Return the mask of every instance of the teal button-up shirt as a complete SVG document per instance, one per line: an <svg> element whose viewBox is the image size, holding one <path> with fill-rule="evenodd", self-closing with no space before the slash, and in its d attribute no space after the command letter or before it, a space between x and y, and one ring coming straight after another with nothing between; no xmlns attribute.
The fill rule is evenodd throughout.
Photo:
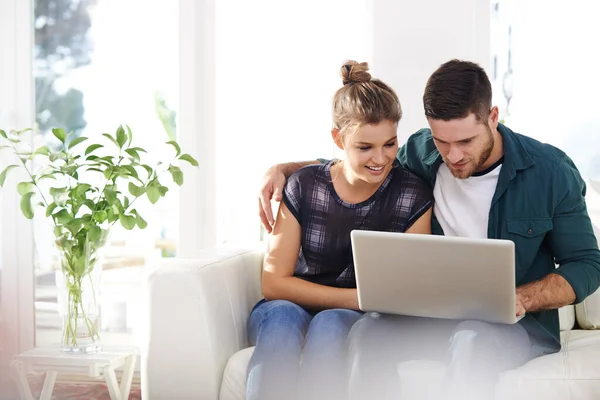
<svg viewBox="0 0 600 400"><path fill-rule="evenodd" d="M504 159L491 205L487 230L488 238L512 240L515 244L516 278L517 286L542 278L550 273L556 273L564 277L571 285L576 295L576 303L581 302L600 287L600 253L585 202L585 184L571 159L559 149L514 132L499 123L498 128L503 140ZM405 145L398 151L398 159L403 166L434 186L438 169L443 161L435 146L430 129L422 129L410 137ZM557 309L527 314L521 322L538 344L552 352L560 349L560 335ZM432 226L434 234L444 234L434 215Z"/></svg>

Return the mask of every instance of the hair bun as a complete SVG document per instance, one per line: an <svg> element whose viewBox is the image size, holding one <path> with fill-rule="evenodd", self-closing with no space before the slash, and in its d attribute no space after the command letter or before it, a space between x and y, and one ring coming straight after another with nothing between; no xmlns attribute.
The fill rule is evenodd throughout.
<svg viewBox="0 0 600 400"><path fill-rule="evenodd" d="M341 74L344 85L355 83L363 82L367 82L371 80L371 75L367 71L369 70L368 63L365 62L359 63L353 60L347 60L341 68Z"/></svg>

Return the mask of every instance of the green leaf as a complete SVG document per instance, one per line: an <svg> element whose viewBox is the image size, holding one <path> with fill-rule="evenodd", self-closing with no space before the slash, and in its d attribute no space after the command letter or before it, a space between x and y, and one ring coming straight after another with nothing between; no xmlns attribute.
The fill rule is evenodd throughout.
<svg viewBox="0 0 600 400"><path fill-rule="evenodd" d="M67 190L66 186L62 188L50 188L49 191L50 195L53 197L53 201L59 206L63 207L66 203L68 199Z"/></svg>
<svg viewBox="0 0 600 400"><path fill-rule="evenodd" d="M132 132L130 128L126 123L125 125L126 129L128 138L128 146L130 146L132 141Z"/></svg>
<svg viewBox="0 0 600 400"><path fill-rule="evenodd" d="M67 159L67 155L62 151L58 151L50 154L49 158L51 162L55 162L57 160L61 159L64 161L68 160Z"/></svg>
<svg viewBox="0 0 600 400"><path fill-rule="evenodd" d="M52 179L56 180L56 176L55 178L54 173L49 173L51 174L45 174L38 177L37 180L38 182L44 179Z"/></svg>
<svg viewBox="0 0 600 400"><path fill-rule="evenodd" d="M0 174L0 187L2 187L4 185L8 172L13 169L18 167L18 165L8 165Z"/></svg>
<svg viewBox="0 0 600 400"><path fill-rule="evenodd" d="M57 237L57 238L63 234L63 230L62 226L55 226L53 230L55 237Z"/></svg>
<svg viewBox="0 0 600 400"><path fill-rule="evenodd" d="M17 135L21 135L26 132L31 131L33 130L30 128L25 128L17 132Z"/></svg>
<svg viewBox="0 0 600 400"><path fill-rule="evenodd" d="M104 171L100 169L92 167L85 170L88 171L93 171L97 172L104 173Z"/></svg>
<svg viewBox="0 0 600 400"><path fill-rule="evenodd" d="M126 149L125 152L135 159L135 160L140 161L140 156L136 150L134 149Z"/></svg>
<svg viewBox="0 0 600 400"><path fill-rule="evenodd" d="M127 135L122 125L117 129L116 134L117 142L120 148L122 148L127 141Z"/></svg>
<svg viewBox="0 0 600 400"><path fill-rule="evenodd" d="M181 153L181 149L179 145L176 141L169 141L165 143L172 145L175 148L176 152L176 156L179 156Z"/></svg>
<svg viewBox="0 0 600 400"><path fill-rule="evenodd" d="M133 209L131 212L135 215L136 221L137 224L140 229L145 229L147 226L147 222L141 217L137 211L138 210Z"/></svg>
<svg viewBox="0 0 600 400"><path fill-rule="evenodd" d="M141 187L137 186L132 182L129 182L129 183L128 187L129 191L133 196L138 197L142 196L146 191L145 187Z"/></svg>
<svg viewBox="0 0 600 400"><path fill-rule="evenodd" d="M93 219L100 223L102 223L107 219L108 215L108 214L105 210L102 210L94 212L93 217Z"/></svg>
<svg viewBox="0 0 600 400"><path fill-rule="evenodd" d="M151 203L154 204L157 202L161 195L159 188L160 187L154 186L151 186L147 187L146 192L148 198Z"/></svg>
<svg viewBox="0 0 600 400"><path fill-rule="evenodd" d="M118 147L120 147L119 143L109 134L107 133L103 133L102 136L105 136L107 138Z"/></svg>
<svg viewBox="0 0 600 400"><path fill-rule="evenodd" d="M70 213L65 209L61 209L58 213L53 214L54 218L55 218L57 223L62 225L67 223L71 221L73 219Z"/></svg>
<svg viewBox="0 0 600 400"><path fill-rule="evenodd" d="M0 136L1 136L6 139L8 138L6 132L4 130L0 130Z"/></svg>
<svg viewBox="0 0 600 400"><path fill-rule="evenodd" d="M83 225L82 221L78 218L74 218L66 224L64 226L66 229L70 231L72 235L75 235Z"/></svg>
<svg viewBox="0 0 600 400"><path fill-rule="evenodd" d="M102 235L102 229L97 225L92 225L88 230L88 241L91 242L96 242L99 240Z"/></svg>
<svg viewBox="0 0 600 400"><path fill-rule="evenodd" d="M69 143L68 148L70 150L82 142L89 139L89 138L81 136L83 137L79 137L73 140Z"/></svg>
<svg viewBox="0 0 600 400"><path fill-rule="evenodd" d="M113 172L112 168L109 167L104 171L104 175L105 179L112 179L113 173Z"/></svg>
<svg viewBox="0 0 600 400"><path fill-rule="evenodd" d="M149 166L145 164L140 165L146 170L148 174L148 178L150 179L150 178L153 174L154 170Z"/></svg>
<svg viewBox="0 0 600 400"><path fill-rule="evenodd" d="M92 188L91 185L83 183L80 183L75 189L74 193L76 197L79 197L83 195L89 190Z"/></svg>
<svg viewBox="0 0 600 400"><path fill-rule="evenodd" d="M179 168L175 166L170 166L169 169L168 169L172 176L173 180L177 185L182 186L184 180L183 175L183 173L180 168Z"/></svg>
<svg viewBox="0 0 600 400"><path fill-rule="evenodd" d="M164 186L158 186L159 191L161 196L163 196L164 197L168 191L169 190L168 187Z"/></svg>
<svg viewBox="0 0 600 400"><path fill-rule="evenodd" d="M147 153L147 151L140 147L132 147L128 149L134 150L139 153L141 152L142 153Z"/></svg>
<svg viewBox="0 0 600 400"><path fill-rule="evenodd" d="M102 230L99 226L95 225L94 225L90 227L88 231L87 238L89 242L96 242L100 239L102 234Z"/></svg>
<svg viewBox="0 0 600 400"><path fill-rule="evenodd" d="M180 160L186 161L192 165L193 166L198 167L199 165L197 161L191 155L187 154L184 154L179 157Z"/></svg>
<svg viewBox="0 0 600 400"><path fill-rule="evenodd" d="M22 196L20 203L20 207L23 214L27 219L32 219L34 215L32 206L31 201L31 199L34 194L33 192L29 192Z"/></svg>
<svg viewBox="0 0 600 400"><path fill-rule="evenodd" d="M46 210L46 217L49 217L56 208L57 206L58 205L54 202L49 205L48 206Z"/></svg>
<svg viewBox="0 0 600 400"><path fill-rule="evenodd" d="M43 155L47 156L50 154L50 150L48 146L41 146L32 154L35 155Z"/></svg>
<svg viewBox="0 0 600 400"><path fill-rule="evenodd" d="M52 132L56 138L60 140L63 144L64 143L66 136L64 129L58 128L54 128L53 127Z"/></svg>
<svg viewBox="0 0 600 400"><path fill-rule="evenodd" d="M104 194L107 201L111 205L117 201L117 194L116 190L112 189L112 187L106 187L104 191Z"/></svg>
<svg viewBox="0 0 600 400"><path fill-rule="evenodd" d="M128 215L122 214L119 217L120 222L123 227L128 230L132 230L135 227L136 223L136 217Z"/></svg>
<svg viewBox="0 0 600 400"><path fill-rule="evenodd" d="M132 166L130 165L124 165L120 167L125 170L131 176L140 181L137 170Z"/></svg>
<svg viewBox="0 0 600 400"><path fill-rule="evenodd" d="M85 151L84 155L86 156L96 150L96 149L104 147L103 145L99 144L93 144L89 146L88 146Z"/></svg>
<svg viewBox="0 0 600 400"><path fill-rule="evenodd" d="M17 192L22 196L30 192L34 192L35 188L35 187L34 183L30 182L21 182L17 184Z"/></svg>

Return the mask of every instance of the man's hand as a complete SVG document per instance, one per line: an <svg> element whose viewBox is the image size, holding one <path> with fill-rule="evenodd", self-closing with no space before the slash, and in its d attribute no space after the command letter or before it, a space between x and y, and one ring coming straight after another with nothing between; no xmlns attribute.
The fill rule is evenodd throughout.
<svg viewBox="0 0 600 400"><path fill-rule="evenodd" d="M284 174L277 165L270 168L263 177L259 197L259 213L261 221L267 233L271 233L274 225L274 219L271 206L271 199L277 201L281 201L282 197L282 192L286 182L286 178Z"/></svg>
<svg viewBox="0 0 600 400"><path fill-rule="evenodd" d="M522 298L521 297L521 296L517 291L516 296L516 316L519 317L523 315L527 312L525 305Z"/></svg>

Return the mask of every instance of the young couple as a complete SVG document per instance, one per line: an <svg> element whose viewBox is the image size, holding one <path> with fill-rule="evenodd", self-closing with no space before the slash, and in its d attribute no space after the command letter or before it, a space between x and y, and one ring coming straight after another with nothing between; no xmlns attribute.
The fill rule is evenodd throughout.
<svg viewBox="0 0 600 400"><path fill-rule="evenodd" d="M447 359L446 379L466 378L458 387L480 398L488 394L499 372L513 368L537 356L560 350L558 307L582 301L600 286L600 254L586 209L584 183L570 159L560 150L516 133L498 123L498 108L491 105L491 85L484 71L475 63L453 60L441 65L427 81L423 101L429 128L417 131L399 151L396 131L402 112L397 96L389 86L369 75L366 63L346 62L341 69L344 85L334 95L332 138L345 155L343 161L291 163L274 166L265 175L259 205L262 220L271 237L262 277L263 300L254 307L248 323L249 339L256 347L248 368L247 399L346 398L349 380L352 394L357 399L379 390L378 398L397 398L397 363L409 359ZM349 233L354 229L508 239L515 242L517 315L527 314L518 324L507 326L468 321L434 321L424 318L383 316L377 320L359 312ZM272 218L270 199L282 200L276 219ZM353 351L348 353L347 338Z"/></svg>

